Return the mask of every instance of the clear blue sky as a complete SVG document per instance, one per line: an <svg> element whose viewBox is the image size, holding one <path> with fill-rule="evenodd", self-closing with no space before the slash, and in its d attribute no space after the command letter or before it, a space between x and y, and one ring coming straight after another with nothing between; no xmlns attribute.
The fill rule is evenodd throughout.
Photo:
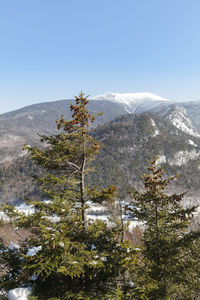
<svg viewBox="0 0 200 300"><path fill-rule="evenodd" d="M71 98L82 90L88 94L95 95L110 91L117 92L140 92L149 91L171 99L200 99L200 0L76 0L0 0L0 113L22 107L30 104L67 98Z"/></svg>

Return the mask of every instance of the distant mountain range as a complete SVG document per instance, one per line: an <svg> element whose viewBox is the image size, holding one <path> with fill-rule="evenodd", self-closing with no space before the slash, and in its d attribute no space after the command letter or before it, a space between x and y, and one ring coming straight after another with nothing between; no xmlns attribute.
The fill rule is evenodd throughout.
<svg viewBox="0 0 200 300"><path fill-rule="evenodd" d="M91 180L95 181L104 186L110 183L118 184L123 198L129 188L140 187L139 176L146 170L150 157L157 156L169 174L180 174L179 178L175 183L176 189L189 189L192 196L197 195L199 188L198 184L200 173L200 102L179 102L168 100L151 93L133 93L129 94L110 93L94 97L89 104L89 111L94 113L103 111L104 115L96 118L96 128L92 128L92 133L104 146L95 163L101 167L97 174L92 174ZM36 191L30 185L29 171L30 163L26 161L26 154L22 149L22 144L27 143L33 145L39 145L38 133L47 135L56 133L56 119L64 115L66 119L71 119L71 113L68 104L74 100L62 100L58 101L36 104L14 111L0 115L0 162L3 170L1 175L3 186L1 197L5 199L19 199L27 193L23 189L29 186L27 195Z"/></svg>

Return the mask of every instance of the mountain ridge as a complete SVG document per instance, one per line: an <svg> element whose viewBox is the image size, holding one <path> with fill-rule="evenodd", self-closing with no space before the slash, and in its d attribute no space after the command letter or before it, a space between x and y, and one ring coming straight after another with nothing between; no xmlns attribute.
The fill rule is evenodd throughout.
<svg viewBox="0 0 200 300"><path fill-rule="evenodd" d="M28 106L0 115L0 163L14 159L25 154L22 150L22 146L24 143L38 145L39 143L39 138L37 133L44 134L54 134L56 131L56 125L55 120L60 118L63 114L66 119L71 119L70 102L74 103L74 100L58 100L58 101L39 103ZM170 119L171 122L182 127L182 129L196 136L199 136L200 128L200 103L195 102L176 104L166 101L160 103L160 95L155 102L150 99L143 99L142 97L148 93L139 94L139 101L137 105L131 108L135 113L152 112ZM101 125L113 119L118 116L133 112L126 105L120 102L115 102L108 100L91 100L88 105L88 110L93 113L105 112L103 116L98 116L94 124L96 126ZM179 114L178 121L175 117ZM180 120L180 116L182 113L182 120Z"/></svg>
<svg viewBox="0 0 200 300"><path fill-rule="evenodd" d="M170 176L179 173L179 177L174 183L173 188L182 192L189 188L191 197L196 196L200 192L199 187L200 165L200 139L185 132L174 126L168 119L150 112L140 114L128 114L116 117L112 120L107 122L92 129L91 133L94 138L104 145L94 162L92 167L98 167L98 172L92 173L89 182L93 182L103 187L107 187L110 184L118 185L120 198L127 197L128 192L136 188L141 189L140 176L147 171L147 167L151 158L157 156L159 162L164 168ZM31 196L36 197L39 191L32 181L30 174L42 174L40 169L36 167L33 163L29 161L26 155L16 158L9 163L2 164L2 170L0 174L3 189L0 195L1 199L14 201Z"/></svg>
<svg viewBox="0 0 200 300"><path fill-rule="evenodd" d="M126 191L132 186L131 182L138 183L138 178L145 170L151 157L157 155L161 164L166 168L170 175L175 175L177 172L181 174L180 187L188 189L192 189L194 195L198 189L198 182L200 166L199 162L200 156L200 103L195 102L174 104L166 102L161 104L157 101L158 105L148 110L140 101L140 111L147 109L144 113L128 114L122 103L118 103L107 100L91 100L88 106L88 110L92 113L96 113L104 111L104 115L96 118L96 127L93 127L91 133L101 142L105 145L100 153L97 163L102 166L101 170L103 174L108 174L107 178L102 174L102 178L94 175L96 181L100 180L100 185L105 186L109 183L115 183L119 185L123 183L124 187L120 187L121 193L124 197ZM7 195L7 199L22 199L26 194L23 189L29 190L29 194L39 192L32 185L30 175L29 177L30 170L36 170L26 158L26 154L22 149L23 143L40 146L39 137L37 133L48 135L56 134L56 119L59 119L63 114L66 119L71 119L71 113L69 107L69 103L75 100L61 100L53 102L32 105L24 108L0 115L0 161L2 169L2 183L4 187L4 194ZM117 177L120 181L115 181Z"/></svg>

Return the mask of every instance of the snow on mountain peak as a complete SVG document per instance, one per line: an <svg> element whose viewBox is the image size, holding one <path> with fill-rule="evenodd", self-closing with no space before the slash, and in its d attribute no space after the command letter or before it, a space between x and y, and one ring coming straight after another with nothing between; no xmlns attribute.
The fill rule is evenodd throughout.
<svg viewBox="0 0 200 300"><path fill-rule="evenodd" d="M94 100L108 100L110 101L119 103L124 106L124 107L128 113L140 113L146 111L153 108L161 103L168 101L170 101L157 95L149 92L137 93L116 93L111 92L104 94L93 97Z"/></svg>
<svg viewBox="0 0 200 300"><path fill-rule="evenodd" d="M150 92L136 93L117 93L109 92L92 98L95 100L107 100L121 104L128 113L141 113L153 110L160 106L162 110L161 114L167 119L176 127L182 131L188 134L196 137L200 137L200 135L194 127L191 121L188 116L185 108L177 104L171 105L173 102L170 100L161 97L155 94ZM156 131L156 135L159 133ZM163 106L164 103L164 108Z"/></svg>
<svg viewBox="0 0 200 300"><path fill-rule="evenodd" d="M109 100L111 101L123 103L129 105L134 102L138 102L137 103L147 99L153 101L166 101L168 100L150 92L134 93L117 93L109 92L107 93L93 97L94 100Z"/></svg>

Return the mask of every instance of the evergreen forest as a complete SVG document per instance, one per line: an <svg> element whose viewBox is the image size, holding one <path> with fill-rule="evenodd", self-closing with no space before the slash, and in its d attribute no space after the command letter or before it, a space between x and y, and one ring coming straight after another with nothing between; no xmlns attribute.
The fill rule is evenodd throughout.
<svg viewBox="0 0 200 300"><path fill-rule="evenodd" d="M7 245L3 236L0 240L0 299L7 299L7 292L17 288L28 288L30 291L28 299L33 300L47 299L56 300L134 300L200 299L200 229L195 219L197 209L196 205L184 206L182 201L186 193L167 192L168 188L177 178L172 176L167 176L152 153L151 161L144 161L144 170L138 170L141 176L140 184L142 189L132 189L130 183L122 180L121 171L113 164L109 170L111 178L116 178L108 187L103 181L104 176L99 177L100 172L106 172L105 163L103 169L100 160L96 164L97 156L101 159L104 147L95 137L95 130L92 135L90 127L102 113L93 114L88 111L89 99L82 92L70 106L73 119L67 120L62 116L56 121L57 131L52 135L40 135L41 146L24 145L29 159L33 163L31 168L36 168L33 179L37 184L37 192L31 191L33 197L25 199L26 203L32 207L32 213L28 214L16 210L14 205L1 203L0 210L7 217L7 221L0 221L0 232L9 232L10 228L20 236L18 244ZM91 219L87 213L96 205L101 205L108 213L107 219ZM138 225L130 230L128 219L136 221ZM119 141L109 140L113 147L118 147ZM119 190L119 186L123 186L123 191ZM111 158L107 165L112 164Z"/></svg>

